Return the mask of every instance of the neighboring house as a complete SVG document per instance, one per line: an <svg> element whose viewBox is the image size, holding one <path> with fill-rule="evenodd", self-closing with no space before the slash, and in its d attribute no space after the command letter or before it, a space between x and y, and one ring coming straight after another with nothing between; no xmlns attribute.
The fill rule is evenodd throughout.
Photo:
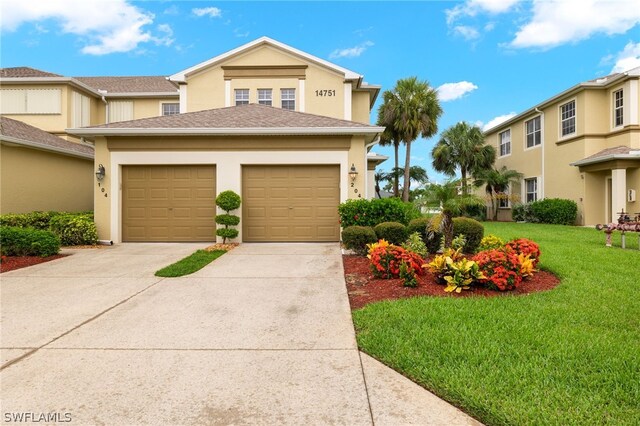
<svg viewBox="0 0 640 426"><path fill-rule="evenodd" d="M266 37L262 38L170 76L168 83L178 85L177 114L161 117L127 120L120 114L108 123L88 127L71 125L66 131L71 137L93 140L96 150L95 163L105 165L106 176L96 184L94 209L100 239L115 241L211 241L215 232L215 196L223 190L233 190L243 197L239 241L338 241L340 236L337 209L339 203L351 198L373 198L370 169L385 159L380 156L366 156L384 128L369 125L371 109L381 88L364 82L361 75ZM114 79L76 78L80 84L103 89L115 99L130 99Z"/></svg>
<svg viewBox="0 0 640 426"><path fill-rule="evenodd" d="M55 210L60 211L87 211L93 209L94 155L94 147L84 144L71 142L19 121L0 116L0 214Z"/></svg>
<svg viewBox="0 0 640 426"><path fill-rule="evenodd" d="M485 142L494 145L498 154L495 167L505 166L523 173L524 177L520 184L511 186L510 199L501 201L498 219L511 221L511 207L514 202L528 202L546 198L562 198L574 200L578 206L578 224L587 225L616 221L618 212L640 212L640 204L636 194L640 193L640 66L627 72L615 74L578 84L485 132Z"/></svg>

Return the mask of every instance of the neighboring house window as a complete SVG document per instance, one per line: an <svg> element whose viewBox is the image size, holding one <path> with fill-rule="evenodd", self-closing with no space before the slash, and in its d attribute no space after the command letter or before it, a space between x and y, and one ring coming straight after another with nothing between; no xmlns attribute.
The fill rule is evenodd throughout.
<svg viewBox="0 0 640 426"><path fill-rule="evenodd" d="M282 109L295 110L295 89L281 89L281 105Z"/></svg>
<svg viewBox="0 0 640 426"><path fill-rule="evenodd" d="M525 199L527 203L533 202L537 200L537 178L531 178L529 179L525 179Z"/></svg>
<svg viewBox="0 0 640 426"><path fill-rule="evenodd" d="M614 127L623 126L623 89L614 92Z"/></svg>
<svg viewBox="0 0 640 426"><path fill-rule="evenodd" d="M526 134L526 147L530 148L541 145L541 117L539 116L525 122Z"/></svg>
<svg viewBox="0 0 640 426"><path fill-rule="evenodd" d="M162 103L162 114L163 116L179 114L180 112L179 103Z"/></svg>
<svg viewBox="0 0 640 426"><path fill-rule="evenodd" d="M134 119L134 108L133 101L109 101L108 105L109 117L109 123L132 120Z"/></svg>
<svg viewBox="0 0 640 426"><path fill-rule="evenodd" d="M576 113L576 108L575 99L565 104L560 107L561 111L561 136L566 136L572 134L576 132L576 119L575 121Z"/></svg>
<svg viewBox="0 0 640 426"><path fill-rule="evenodd" d="M72 119L72 127L78 128L79 127L90 126L90 98L81 94L77 92L73 92Z"/></svg>
<svg viewBox="0 0 640 426"><path fill-rule="evenodd" d="M5 114L61 114L61 89L2 89L0 93L0 113Z"/></svg>
<svg viewBox="0 0 640 426"><path fill-rule="evenodd" d="M498 208L510 208L510 201L509 190L506 191L497 193L498 204Z"/></svg>
<svg viewBox="0 0 640 426"><path fill-rule="evenodd" d="M235 106L249 104L249 89L236 89L235 92Z"/></svg>
<svg viewBox="0 0 640 426"><path fill-rule="evenodd" d="M503 156L511 154L511 133L510 129L503 132L499 133L499 148L500 156Z"/></svg>
<svg viewBox="0 0 640 426"><path fill-rule="evenodd" d="M272 89L258 89L258 103L262 105L265 105L272 106Z"/></svg>

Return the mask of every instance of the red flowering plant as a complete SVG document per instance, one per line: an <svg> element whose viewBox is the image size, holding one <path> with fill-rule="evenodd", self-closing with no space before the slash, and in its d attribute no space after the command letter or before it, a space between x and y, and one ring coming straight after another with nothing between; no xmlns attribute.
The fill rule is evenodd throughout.
<svg viewBox="0 0 640 426"><path fill-rule="evenodd" d="M423 275L423 270L421 266L425 261L417 254L389 243L384 240L378 241L380 242L369 245L369 253L367 257L371 260L371 268L373 275L379 278L389 279L401 277L400 276L402 266L403 277L407 282L409 278L415 278L415 275Z"/></svg>
<svg viewBox="0 0 640 426"><path fill-rule="evenodd" d="M529 256L532 261L534 269L538 264L541 253L540 249L538 244L531 240L524 238L520 238L511 241L506 244L506 246L514 250L517 254L521 254L525 256Z"/></svg>
<svg viewBox="0 0 640 426"><path fill-rule="evenodd" d="M508 246L503 249L495 249L483 251L476 254L473 259L478 265L481 272L484 274L485 278L478 281L486 285L490 288L502 291L511 290L518 287L522 283L521 262L517 253Z"/></svg>

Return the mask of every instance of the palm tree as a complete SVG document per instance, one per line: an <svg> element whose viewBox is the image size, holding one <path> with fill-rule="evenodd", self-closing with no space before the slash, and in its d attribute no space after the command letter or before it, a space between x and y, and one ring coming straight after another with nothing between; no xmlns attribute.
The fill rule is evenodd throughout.
<svg viewBox="0 0 640 426"><path fill-rule="evenodd" d="M473 206L484 206L483 200L476 195L463 192L459 192L460 185L460 181L456 180L451 180L441 185L439 184L432 184L427 189L426 201L432 203L438 203L441 209L442 219L440 227L444 237L444 244L445 248L450 248L453 240L453 218L458 216L463 212L465 208Z"/></svg>
<svg viewBox="0 0 640 426"><path fill-rule="evenodd" d="M484 185L487 194L490 198L492 210L493 221L497 221L498 211L498 198L502 194L506 193L509 187L510 183L521 181L523 174L511 169L507 169L505 165L500 169L494 168L482 171L478 174L474 184L477 187Z"/></svg>
<svg viewBox="0 0 640 426"><path fill-rule="evenodd" d="M481 129L464 122L460 122L442 132L440 141L434 146L432 153L434 169L452 177L456 174L457 169L460 169L463 192L468 194L468 175L474 175L491 167L495 161L496 151L493 146L485 144Z"/></svg>
<svg viewBox="0 0 640 426"><path fill-rule="evenodd" d="M406 158L404 168L404 182L402 199L407 202L409 198L410 165L411 143L420 136L427 138L437 133L437 121L442 112L438 99L436 90L430 87L427 81L419 81L417 76L398 80L392 91L385 91L383 95L383 103L379 110L378 124L386 127L389 137L393 136L397 140L404 142L406 146ZM394 167L398 167L397 160Z"/></svg>
<svg viewBox="0 0 640 426"><path fill-rule="evenodd" d="M398 168L399 155L398 152L401 140L401 136L395 130L390 119L393 115L390 111L394 97L393 93L387 90L388 91L383 92L383 103L379 106L378 113L377 126L385 126L385 130L380 137L379 144L381 146L388 146L393 145L394 149L394 169ZM393 182L393 191L394 197L399 197L399 176L395 176Z"/></svg>

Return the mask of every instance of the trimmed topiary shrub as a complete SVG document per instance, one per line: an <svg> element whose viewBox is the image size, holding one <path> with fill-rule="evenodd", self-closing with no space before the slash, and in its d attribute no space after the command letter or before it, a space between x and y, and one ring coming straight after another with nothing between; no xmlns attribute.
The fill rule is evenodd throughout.
<svg viewBox="0 0 640 426"><path fill-rule="evenodd" d="M454 235L464 235L466 241L464 247L463 251L467 253L474 253L480 244L484 235L484 228L482 224L474 219L462 217L453 218L453 227Z"/></svg>
<svg viewBox="0 0 640 426"><path fill-rule="evenodd" d="M541 223L569 225L574 225L577 217L577 205L574 201L566 199L560 199L554 198L552 199L545 199L533 202L530 205L531 215Z"/></svg>
<svg viewBox="0 0 640 426"><path fill-rule="evenodd" d="M354 226L350 226L342 230L342 241L345 247L346 248L351 250L360 255L366 255L368 250L367 245L379 241L372 227Z"/></svg>
<svg viewBox="0 0 640 426"><path fill-rule="evenodd" d="M431 218L427 217L422 217L411 220L408 225L407 228L409 235L418 232L425 243L427 239L427 229L429 225Z"/></svg>
<svg viewBox="0 0 640 426"><path fill-rule="evenodd" d="M384 222L375 226L374 230L378 239L383 239L394 245L399 245L403 243L407 239L408 235L407 227L401 223L397 222Z"/></svg>
<svg viewBox="0 0 640 426"><path fill-rule="evenodd" d="M60 249L60 240L56 235L49 231L38 230L31 228L6 227L4 225L0 230L0 251L2 255L11 256L38 256L45 257L57 254Z"/></svg>
<svg viewBox="0 0 640 426"><path fill-rule="evenodd" d="M223 238L223 245L227 239L232 239L237 237L240 232L236 229L228 227L239 225L240 219L238 216L229 214L230 211L238 209L241 205L241 196L230 190L220 192L216 199L216 205L227 213L226 214L216 215L215 219L216 223L224 226L224 228L218 228L215 234Z"/></svg>
<svg viewBox="0 0 640 426"><path fill-rule="evenodd" d="M93 245L97 243L98 235L97 229L92 216L85 214L57 214L50 219L49 224L50 230L58 236L62 245L68 246L77 245Z"/></svg>
<svg viewBox="0 0 640 426"><path fill-rule="evenodd" d="M364 199L354 199L348 200L340 205L338 209L341 226L345 227L357 225L360 226L374 226L383 222L399 222L406 225L411 220L420 216L418 209L411 203L405 203L401 200L396 198L385 198L368 200Z"/></svg>

